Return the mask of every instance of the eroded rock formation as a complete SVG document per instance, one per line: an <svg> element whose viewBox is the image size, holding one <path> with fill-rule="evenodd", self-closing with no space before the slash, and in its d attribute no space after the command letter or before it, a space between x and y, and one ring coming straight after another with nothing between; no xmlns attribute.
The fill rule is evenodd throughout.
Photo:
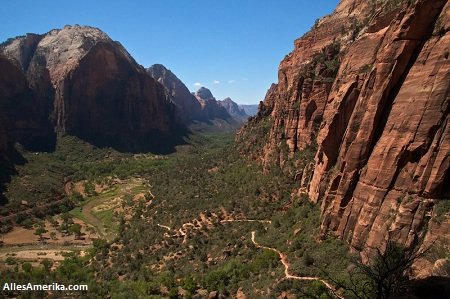
<svg viewBox="0 0 450 299"><path fill-rule="evenodd" d="M297 163L295 177L299 183L299 193L307 193L313 202L322 202L322 232L333 231L358 250L384 246L389 236L406 245L412 244L427 225L436 203L449 195L450 167L449 90L450 77L449 48L450 4L443 0L430 1L424 0L395 2L391 1L372 1L342 0L334 13L317 21L313 29L295 42L295 49L280 63L278 84L272 85L259 109L258 115L237 135L237 140L247 148L248 132L269 122L270 126L266 144L250 156L258 158L267 166L273 163L283 166L299 152L313 150L315 157L310 163ZM450 220L448 214L439 225L439 235L450 238ZM437 224L431 220L429 227Z"/></svg>
<svg viewBox="0 0 450 299"><path fill-rule="evenodd" d="M175 104L179 110L180 117L186 122L193 120L204 120L205 116L203 115L203 111L199 101L195 97L189 90L181 80L172 72L160 64L156 64L147 69L147 71L152 77L164 86L169 94L172 98Z"/></svg>
<svg viewBox="0 0 450 299"><path fill-rule="evenodd" d="M235 120L244 122L248 117L246 113L243 108L239 107L239 105L232 100L232 99L228 97L223 100L219 101L218 100L219 105L225 108L227 111Z"/></svg>
<svg viewBox="0 0 450 299"><path fill-rule="evenodd" d="M218 119L231 122L234 117L221 103L222 102L215 99L210 90L204 87L200 88L196 93L191 93L182 81L172 72L160 64L156 64L147 69L147 72L156 80L163 85L175 104L184 123L188 124L194 121L207 122ZM240 122L241 118L237 118ZM217 127L219 124L215 123Z"/></svg>
<svg viewBox="0 0 450 299"><path fill-rule="evenodd" d="M0 158L0 193L2 193L3 184L9 180L9 175L14 173L14 165L18 157L14 150L14 142L20 142L25 149L37 151L46 150L53 150L55 143L55 135L50 121L47 115L43 114L39 104L29 87L27 80L21 70L19 65L15 64L7 58L0 54ZM3 194L0 194L0 203L2 203Z"/></svg>
<svg viewBox="0 0 450 299"><path fill-rule="evenodd" d="M15 64L4 56L0 54L0 113L3 119L1 126L5 132L2 137L6 142L2 142L2 149L7 149L5 144L17 141L30 150L51 150L54 144L54 136L52 126L48 116L44 112L40 104L29 87L27 80L21 70L19 65Z"/></svg>
<svg viewBox="0 0 450 299"><path fill-rule="evenodd" d="M8 41L1 46L1 52L20 66L27 79L32 95L38 102L38 106L43 115L51 119L56 132L60 134L69 134L78 136L100 146L105 145L133 151L150 149L161 142L156 136L170 136L179 127L178 117L171 99L163 87L147 74L144 68L137 64L134 60L118 42L113 41L104 33L95 27L78 26L67 26L60 30L53 30L44 35L31 34Z"/></svg>
<svg viewBox="0 0 450 299"><path fill-rule="evenodd" d="M225 120L231 119L231 117L225 108L220 105L209 89L204 87L200 87L197 92L194 93L194 95L201 105L203 112L207 119L212 119L217 118Z"/></svg>

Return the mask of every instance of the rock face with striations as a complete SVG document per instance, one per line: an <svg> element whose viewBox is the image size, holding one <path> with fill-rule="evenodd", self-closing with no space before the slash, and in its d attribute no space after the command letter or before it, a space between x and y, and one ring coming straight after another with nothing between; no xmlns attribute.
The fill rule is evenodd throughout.
<svg viewBox="0 0 450 299"><path fill-rule="evenodd" d="M156 80L163 85L177 107L179 111L180 116L185 123L189 123L193 121L198 121L207 122L211 120L218 119L229 121L231 118L227 111L220 106L220 101L218 101L214 98L209 89L202 87L197 93L191 93L182 81L174 74L169 70L160 64L156 64L147 69L147 72Z"/></svg>
<svg viewBox="0 0 450 299"><path fill-rule="evenodd" d="M39 103L39 108L46 112L50 118L57 133L78 136L95 144L112 146L126 150L138 150L153 146L158 141L155 136L171 135L178 125L175 107L163 87L147 74L144 68L137 64L134 60L118 42L112 41L105 33L94 27L78 26L67 26L60 30L53 30L44 35L29 35L10 40L2 45L1 50L7 57L19 64L28 81L32 93Z"/></svg>
<svg viewBox="0 0 450 299"><path fill-rule="evenodd" d="M50 121L40 108L40 106L29 87L27 80L21 70L19 65L15 64L7 58L0 54L0 205L3 201L2 195L3 184L9 180L9 176L14 170L14 166L12 160L14 151L13 142L20 142L24 148L35 151L44 150L52 150L55 145L55 135Z"/></svg>
<svg viewBox="0 0 450 299"><path fill-rule="evenodd" d="M10 149L13 138L13 133L11 129L12 125L12 120L9 119L9 112L10 108L14 102L14 98L17 93L21 94L26 87L26 85L21 86L20 82L14 82L16 73L14 72L18 68L13 64L4 56L0 55L0 69L9 71L8 73L4 71L0 72L0 170L9 166L7 153ZM0 171L0 183L5 181L8 178L3 173L7 171Z"/></svg>
<svg viewBox="0 0 450 299"><path fill-rule="evenodd" d="M181 80L174 74L169 70L160 64L156 64L147 69L147 71L150 75L152 77L164 86L168 93L172 98L179 111L180 116L183 121L187 122L193 120L200 120L204 119L202 108L198 100L191 93Z"/></svg>
<svg viewBox="0 0 450 299"><path fill-rule="evenodd" d="M276 162L282 166L298 151L311 150L316 157L308 163L298 163L295 177L299 183L299 193L307 193L313 202L322 202L322 232L333 231L359 250L384 246L390 237L408 246L414 243L428 221L429 233L437 232L441 237L450 238L450 219L448 212L438 226L431 216L435 214L433 207L449 195L450 143L449 110L450 63L449 50L450 4L444 0L426 1L376 1L343 0L333 14L319 20L311 31L295 42L295 49L280 63L278 84L272 86L255 117L236 136L243 145L252 129L268 122L270 127L266 136L268 142L252 157L258 157L266 166Z"/></svg>
<svg viewBox="0 0 450 299"><path fill-rule="evenodd" d="M27 80L19 66L4 56L0 54L0 112L2 120L1 131L2 129L2 139L0 146L0 152L5 153L10 143L17 141L21 143L24 147L30 150L49 150L53 148L55 136L53 132L53 128L49 119L39 102L29 87Z"/></svg>
<svg viewBox="0 0 450 299"><path fill-rule="evenodd" d="M205 115L207 119L211 119L218 118L226 120L231 118L230 114L229 114L225 108L221 106L212 94L210 90L202 86L198 91L193 94L200 103Z"/></svg>

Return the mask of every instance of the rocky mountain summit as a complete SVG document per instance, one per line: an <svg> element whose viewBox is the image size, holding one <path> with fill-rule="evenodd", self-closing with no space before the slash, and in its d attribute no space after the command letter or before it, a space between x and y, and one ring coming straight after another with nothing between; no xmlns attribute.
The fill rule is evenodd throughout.
<svg viewBox="0 0 450 299"><path fill-rule="evenodd" d="M243 108L242 108L230 98L228 97L224 99L225 100L218 101L219 105L220 105L225 108L230 115L234 118L239 121L245 121L248 117L248 116Z"/></svg>
<svg viewBox="0 0 450 299"><path fill-rule="evenodd" d="M30 91L30 95L36 102L34 109L41 111L44 118L50 121L56 133L74 135L101 146L105 145L133 151L152 147L161 142L152 136L168 136L176 130L179 124L175 106L162 86L147 74L144 68L137 64L121 44L112 40L103 32L97 28L76 25L53 30L43 35L30 34L9 40L1 45L0 52L14 64L18 65Z"/></svg>
<svg viewBox="0 0 450 299"><path fill-rule="evenodd" d="M450 4L446 0L380 1L342 0L333 14L318 20L312 29L294 43L295 49L280 63L277 83L270 88L256 116L236 136L244 153L266 165L277 164L286 169L294 162L295 168L290 170L299 187L298 195L307 194L313 202L321 202L322 212L321 230L324 234L331 231L347 241L356 249L383 248L390 237L408 246L416 242L424 228L428 227L427 240L435 239L437 235L450 240L450 218L449 214L439 215L442 219L434 221L440 204L449 198L450 174L449 84ZM250 136L258 131L267 143L256 145L256 138ZM308 161L295 158L310 153L314 158Z"/></svg>
<svg viewBox="0 0 450 299"><path fill-rule="evenodd" d="M201 87L193 94L200 103L205 115L207 119L211 119L218 118L226 120L231 118L230 114L229 114L225 108L221 106L208 88L204 87Z"/></svg>
<svg viewBox="0 0 450 299"><path fill-rule="evenodd" d="M185 123L188 123L192 121L199 121L206 122L215 119L229 120L232 116L226 110L220 108L220 101L216 100L209 89L202 87L195 93L191 93L185 85L176 75L161 64L156 64L147 69L147 71L153 78L164 86L167 92L171 97L177 108L180 116Z"/></svg>

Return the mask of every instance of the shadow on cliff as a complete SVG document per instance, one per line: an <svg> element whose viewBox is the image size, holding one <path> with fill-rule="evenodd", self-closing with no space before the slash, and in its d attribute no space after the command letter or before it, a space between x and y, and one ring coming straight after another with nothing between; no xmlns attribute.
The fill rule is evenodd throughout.
<svg viewBox="0 0 450 299"><path fill-rule="evenodd" d="M11 181L11 177L17 173L15 166L19 165L23 165L28 162L16 148L10 147L8 151L5 153L5 157L0 158L0 206L4 205L4 204L8 203L8 198L4 195L4 191L6 191L5 185Z"/></svg>
<svg viewBox="0 0 450 299"><path fill-rule="evenodd" d="M395 297L395 299L406 298L431 299L446 299L450 298L450 277L429 277L419 280L413 281L412 290L410 297L406 297L402 296L398 297Z"/></svg>
<svg viewBox="0 0 450 299"><path fill-rule="evenodd" d="M180 126L168 133L162 133L159 131L155 131L144 134L110 134L112 135L104 134L93 134L79 133L75 132L71 134L99 148L111 148L120 152L139 153L168 154L172 153L176 151L176 146L186 144L185 140L190 131L184 127Z"/></svg>
<svg viewBox="0 0 450 299"><path fill-rule="evenodd" d="M189 122L187 126L190 134L201 133L217 133L231 131L235 131L243 126L246 122L240 122L234 119L230 118L222 119L224 118L213 118L215 119L197 120L193 120Z"/></svg>
<svg viewBox="0 0 450 299"><path fill-rule="evenodd" d="M29 131L24 130L22 131L17 131L12 134L12 141L8 144L7 149L0 157L0 207L8 202L8 198L4 195L6 184L10 182L13 175L17 175L16 166L25 164L29 161L21 154L22 150L34 152L53 152L56 148L56 133L48 131L41 134L36 134L36 132L31 130ZM17 142L17 146L13 146L12 142Z"/></svg>

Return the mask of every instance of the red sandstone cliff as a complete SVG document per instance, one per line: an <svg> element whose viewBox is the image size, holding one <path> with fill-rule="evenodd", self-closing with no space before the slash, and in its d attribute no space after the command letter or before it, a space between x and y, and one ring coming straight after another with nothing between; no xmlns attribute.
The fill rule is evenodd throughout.
<svg viewBox="0 0 450 299"><path fill-rule="evenodd" d="M224 107L220 105L209 89L204 87L200 87L194 95L202 107L203 113L207 119L211 119L218 118L223 120L227 120L231 121L232 120L231 116Z"/></svg>
<svg viewBox="0 0 450 299"><path fill-rule="evenodd" d="M0 203L4 201L2 191L3 187L3 183L9 180L9 175L14 172L14 168L12 160L14 154L14 150L13 146L14 142L19 142L26 148L30 150L49 150L53 149L55 142L55 135L51 123L40 108L39 104L29 87L27 80L21 70L19 65L17 65L4 56L0 54Z"/></svg>
<svg viewBox="0 0 450 299"><path fill-rule="evenodd" d="M51 31L44 35L29 35L10 40L3 44L0 51L20 66L27 79L33 96L38 102L38 107L51 119L56 132L78 136L98 145L116 146L120 149L137 150L160 143L156 136L170 136L178 126L178 117L174 106L164 88L146 73L145 69L139 65L135 61L119 43L113 41L104 33L98 29L84 26L67 26L63 29Z"/></svg>
<svg viewBox="0 0 450 299"><path fill-rule="evenodd" d="M28 82L21 70L19 65L15 64L4 56L0 54L0 102L1 132L0 153L4 154L7 150L9 144L17 141L31 150L40 150L51 149L54 142L53 128L48 118L44 113L29 87Z"/></svg>
<svg viewBox="0 0 450 299"><path fill-rule="evenodd" d="M433 220L428 221L438 200L448 199L450 183L450 166L449 89L450 76L449 49L450 4L443 0L403 1L397 5L392 1L373 1L343 0L334 13L319 20L311 31L295 42L295 49L280 63L278 83L270 88L257 116L236 135L243 152L259 160L267 166L275 162L285 168L293 160L300 193L306 192L314 202L322 202L322 232L332 231L349 242L355 249L383 246L389 234L405 245L412 244L429 221L430 231L450 239L450 218L448 214L438 226ZM260 146L253 144L252 133L267 131L266 143ZM312 161L295 162L296 152L306 151L315 153Z"/></svg>

